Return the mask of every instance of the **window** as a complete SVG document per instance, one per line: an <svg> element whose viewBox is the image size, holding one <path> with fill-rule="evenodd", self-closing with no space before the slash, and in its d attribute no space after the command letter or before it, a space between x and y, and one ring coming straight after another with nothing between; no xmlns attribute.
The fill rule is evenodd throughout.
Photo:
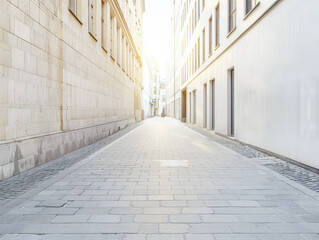
<svg viewBox="0 0 319 240"><path fill-rule="evenodd" d="M81 0L69 0L69 9L72 13L78 20L80 19L81 5Z"/></svg>
<svg viewBox="0 0 319 240"><path fill-rule="evenodd" d="M204 10L205 6L205 4L206 0L202 0L202 12Z"/></svg>
<svg viewBox="0 0 319 240"><path fill-rule="evenodd" d="M192 52L192 75L195 71L195 63L196 65L195 60L195 52L193 47Z"/></svg>
<svg viewBox="0 0 319 240"><path fill-rule="evenodd" d="M114 34L113 29L114 25L113 27L114 23L114 16L111 15L110 28L110 54L112 57L114 53L113 52L114 48L113 43L114 42L113 35Z"/></svg>
<svg viewBox="0 0 319 240"><path fill-rule="evenodd" d="M201 12L200 5L200 1L202 0L198 0L198 8L197 6L198 13L198 17L197 21L199 21Z"/></svg>
<svg viewBox="0 0 319 240"><path fill-rule="evenodd" d="M213 31L212 26L212 17L210 17L209 22L209 54L213 53L212 52L212 29Z"/></svg>
<svg viewBox="0 0 319 240"><path fill-rule="evenodd" d="M124 37L124 35L122 32L122 68L124 71L126 62L125 57L125 48L126 46L125 41L126 41Z"/></svg>
<svg viewBox="0 0 319 240"><path fill-rule="evenodd" d="M73 14L77 15L77 0L69 0L69 9Z"/></svg>
<svg viewBox="0 0 319 240"><path fill-rule="evenodd" d="M195 25L195 21L194 10L192 10L192 21L193 19L192 24L192 33L194 33Z"/></svg>
<svg viewBox="0 0 319 240"><path fill-rule="evenodd" d="M220 28L220 13L219 6L218 4L215 10L215 19L216 17L215 22L216 26L215 27L215 46L218 47L220 43L220 32L219 34Z"/></svg>
<svg viewBox="0 0 319 240"><path fill-rule="evenodd" d="M202 62L204 62L206 57L205 54L205 49L206 51L205 47L206 49L205 42L205 29L203 29L202 34Z"/></svg>
<svg viewBox="0 0 319 240"><path fill-rule="evenodd" d="M197 54L198 56L197 47L197 43L195 43L195 57L194 55L195 61L195 71L194 71L195 73L198 67L198 61Z"/></svg>
<svg viewBox="0 0 319 240"><path fill-rule="evenodd" d="M229 27L228 31L230 32L235 28L236 24L236 0L229 0Z"/></svg>
<svg viewBox="0 0 319 240"><path fill-rule="evenodd" d="M94 37L95 35L95 18L94 14L95 10L95 0L89 0L88 3L88 13L89 11L88 17L89 17L88 21L88 25L89 33L91 33Z"/></svg>
<svg viewBox="0 0 319 240"><path fill-rule="evenodd" d="M197 9L197 0L195 3L195 28L197 25L198 15L198 11L197 13L198 10ZM200 1L201 0L199 0L199 1Z"/></svg>
<svg viewBox="0 0 319 240"><path fill-rule="evenodd" d="M197 66L198 69L200 66L200 38L198 38L198 42L197 47L198 45L197 55L197 59L198 57L197 61L198 65Z"/></svg>
<svg viewBox="0 0 319 240"><path fill-rule="evenodd" d="M106 2L103 0L101 0L101 6L102 4L101 13L101 33L102 31L101 35L102 39L101 45L105 48L103 49L106 49L107 43L107 36L106 38L107 31L107 27L106 10L107 12L106 7Z"/></svg>
<svg viewBox="0 0 319 240"><path fill-rule="evenodd" d="M120 55L121 51L121 30L119 26L117 29L117 62L120 66L122 64L121 59L121 53Z"/></svg>
<svg viewBox="0 0 319 240"><path fill-rule="evenodd" d="M246 2L246 14L247 14L255 7L257 2L255 1L257 0L245 0Z"/></svg>

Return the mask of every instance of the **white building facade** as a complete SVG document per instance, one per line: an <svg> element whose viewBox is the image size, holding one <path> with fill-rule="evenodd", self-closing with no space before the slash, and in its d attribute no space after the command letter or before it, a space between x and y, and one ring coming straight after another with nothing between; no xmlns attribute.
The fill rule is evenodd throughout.
<svg viewBox="0 0 319 240"><path fill-rule="evenodd" d="M155 116L154 115L154 94L153 87L154 89L154 84L151 67L147 57L146 57L144 53L143 60L143 105L144 115L144 119Z"/></svg>
<svg viewBox="0 0 319 240"><path fill-rule="evenodd" d="M319 94L319 46L319 16L317 12L319 2L315 0L306 1L289 0L182 0L180 11L181 26L179 30L181 35L180 69L181 73L180 96L180 119L223 135L228 136L261 149L280 155L313 167L319 168Z"/></svg>

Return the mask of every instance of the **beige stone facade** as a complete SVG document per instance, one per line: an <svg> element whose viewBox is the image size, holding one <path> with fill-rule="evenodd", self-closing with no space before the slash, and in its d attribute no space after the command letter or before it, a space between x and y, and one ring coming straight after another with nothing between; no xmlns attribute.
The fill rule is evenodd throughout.
<svg viewBox="0 0 319 240"><path fill-rule="evenodd" d="M140 55L142 44L142 15L144 11L144 2L140 0L135 1L99 0L46 0L2 0L0 4L0 165L0 180L61 156L69 152L98 140L141 119L142 64Z"/></svg>

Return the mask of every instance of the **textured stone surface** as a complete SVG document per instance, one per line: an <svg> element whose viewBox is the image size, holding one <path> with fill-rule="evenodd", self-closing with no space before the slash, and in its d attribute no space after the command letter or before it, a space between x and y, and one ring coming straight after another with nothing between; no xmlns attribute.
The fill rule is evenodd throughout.
<svg viewBox="0 0 319 240"><path fill-rule="evenodd" d="M254 159L250 159L213 142L206 137L188 129L175 120L155 118L146 121L123 137L79 162L76 168L65 169L58 178L47 179L50 184L12 207L0 206L5 209L0 217L0 238L13 240L26 239L144 239L172 239L191 240L196 239L211 240L246 239L250 240L273 239L300 239L305 240L318 239L319 219L319 197L317 193L305 188L265 167ZM188 160L187 166L162 166L159 160Z"/></svg>

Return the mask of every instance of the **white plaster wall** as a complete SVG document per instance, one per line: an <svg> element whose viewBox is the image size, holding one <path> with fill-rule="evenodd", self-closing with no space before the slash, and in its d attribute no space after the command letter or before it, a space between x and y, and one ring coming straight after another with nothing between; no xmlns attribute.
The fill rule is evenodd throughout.
<svg viewBox="0 0 319 240"><path fill-rule="evenodd" d="M319 64L318 60L319 52L318 44L319 40L319 16L317 10L319 6L319 2L314 0L306 4L302 1L296 0L282 0L274 7L255 25L231 45L231 42L241 34L247 26L260 16L260 12L265 10L270 5L270 1L265 1L268 6L260 5L253 14L246 19L244 23L240 24L227 41L225 32L220 42L229 41L228 45L220 47L224 52L201 72L187 87L188 92L196 88L197 96L197 124L202 127L202 98L202 85L210 80L215 79L216 107L215 117L216 121L215 126L217 132L228 136L227 91L228 69L235 67L235 138L239 140L314 167L319 168L319 113ZM225 24L221 24L221 30L226 28ZM216 54L222 53L218 49ZM221 21L225 20L222 14ZM238 17L239 21L243 21Z"/></svg>

